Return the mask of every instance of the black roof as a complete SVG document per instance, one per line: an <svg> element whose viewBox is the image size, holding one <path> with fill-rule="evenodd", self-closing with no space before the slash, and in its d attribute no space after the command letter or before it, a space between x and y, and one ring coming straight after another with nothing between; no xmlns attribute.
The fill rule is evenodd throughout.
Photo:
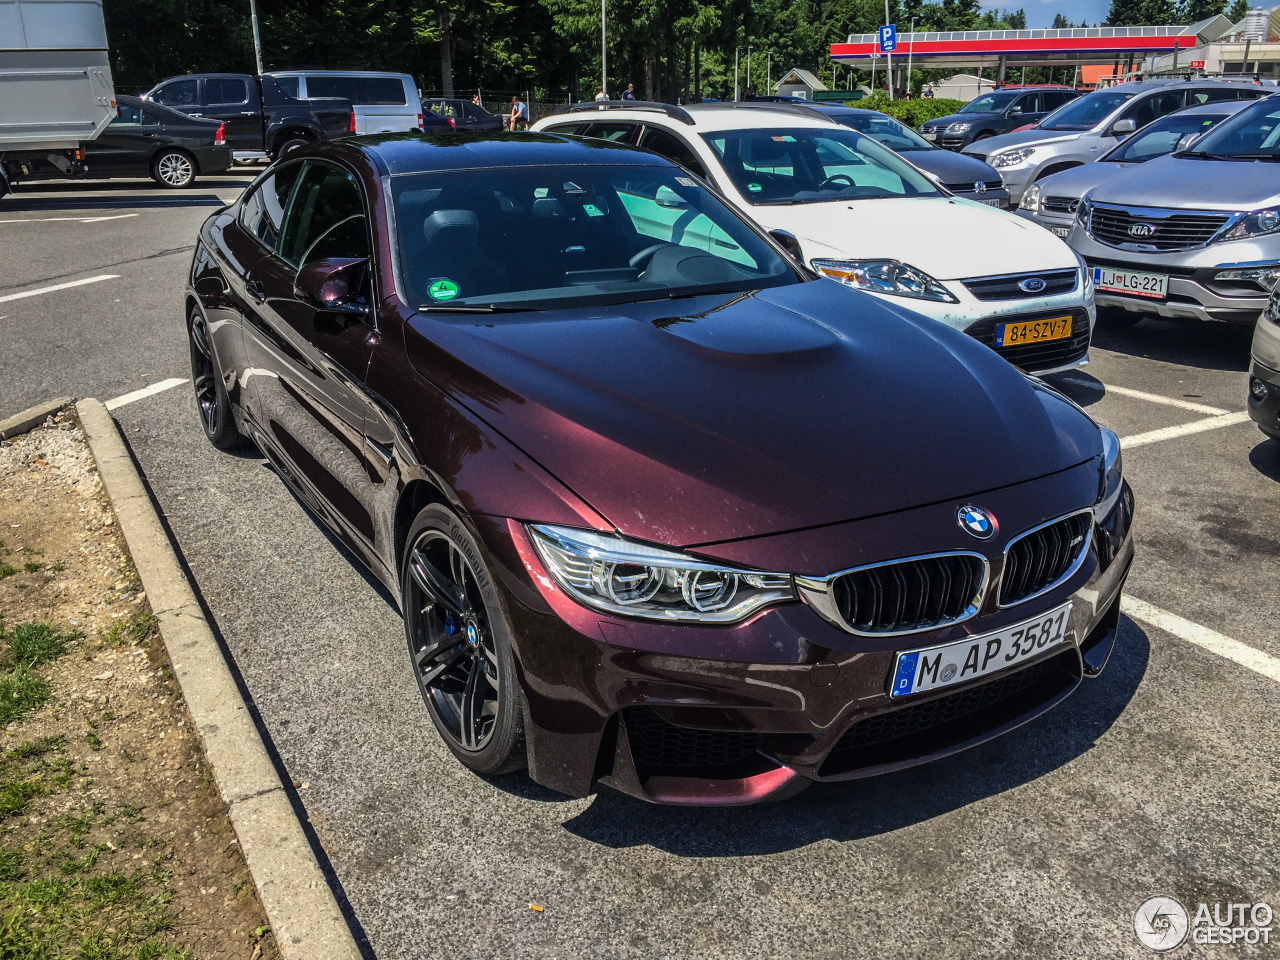
<svg viewBox="0 0 1280 960"><path fill-rule="evenodd" d="M645 150L601 140L580 140L550 134L499 131L487 134L456 132L412 132L370 135L328 142L325 146L332 148L353 147L375 156L390 175L430 171L539 165L555 166L613 164L675 166L672 162Z"/></svg>

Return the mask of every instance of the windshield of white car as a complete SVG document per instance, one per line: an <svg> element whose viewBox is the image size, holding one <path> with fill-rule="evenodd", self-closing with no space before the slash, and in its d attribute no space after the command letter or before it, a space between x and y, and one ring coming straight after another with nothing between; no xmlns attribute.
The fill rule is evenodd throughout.
<svg viewBox="0 0 1280 960"><path fill-rule="evenodd" d="M958 113L996 113L1001 112L1020 94L1012 93L989 94L976 98L961 109Z"/></svg>
<svg viewBox="0 0 1280 960"><path fill-rule="evenodd" d="M1248 106L1213 129L1182 155L1208 159L1251 160L1268 160L1280 158L1280 107L1273 98L1266 98Z"/></svg>
<svg viewBox="0 0 1280 960"><path fill-rule="evenodd" d="M869 137L841 127L817 128L797 128L736 130L703 134L727 175L744 198L753 205L772 205L891 198L942 197L934 183L897 155Z"/></svg>
<svg viewBox="0 0 1280 960"><path fill-rule="evenodd" d="M914 131L892 118L884 115L868 113L858 114L836 115L832 117L837 123L866 135L892 150L899 153L904 152L939 149Z"/></svg>
<svg viewBox="0 0 1280 960"><path fill-rule="evenodd" d="M1173 114L1160 119L1145 127L1100 159L1107 162L1119 162L1138 163L1184 149L1224 118L1227 114L1206 115L1202 114L1185 115Z"/></svg>
<svg viewBox="0 0 1280 960"><path fill-rule="evenodd" d="M1039 129L1070 131L1082 131L1092 129L1124 103L1131 99L1135 93L1104 89L1092 92L1070 102L1039 123Z"/></svg>
<svg viewBox="0 0 1280 960"><path fill-rule="evenodd" d="M631 165L519 166L397 175L391 179L402 279L409 301L438 313L455 307L467 312L502 312L586 306L748 291L800 282L805 278L775 248L713 194L673 165Z"/></svg>

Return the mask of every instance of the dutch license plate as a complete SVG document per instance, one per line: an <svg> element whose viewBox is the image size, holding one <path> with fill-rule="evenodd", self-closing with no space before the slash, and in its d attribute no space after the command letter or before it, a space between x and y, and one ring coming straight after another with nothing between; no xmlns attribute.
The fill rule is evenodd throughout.
<svg viewBox="0 0 1280 960"><path fill-rule="evenodd" d="M996 632L966 639L945 645L904 652L897 654L890 694L895 697L939 689L1015 667L1033 656L1064 642L1071 606L1069 602L1032 618Z"/></svg>
<svg viewBox="0 0 1280 960"><path fill-rule="evenodd" d="M1071 334L1073 317L1068 315L1041 320L999 324L996 330L996 347L1014 346L1038 342L1068 338Z"/></svg>
<svg viewBox="0 0 1280 960"><path fill-rule="evenodd" d="M1070 233L1070 228L1059 226L1052 226L1050 229L1054 235L1064 239L1068 237Z"/></svg>
<svg viewBox="0 0 1280 960"><path fill-rule="evenodd" d="M1164 300L1167 296L1168 276L1140 272L1115 270L1103 267L1095 267L1093 272L1096 290Z"/></svg>

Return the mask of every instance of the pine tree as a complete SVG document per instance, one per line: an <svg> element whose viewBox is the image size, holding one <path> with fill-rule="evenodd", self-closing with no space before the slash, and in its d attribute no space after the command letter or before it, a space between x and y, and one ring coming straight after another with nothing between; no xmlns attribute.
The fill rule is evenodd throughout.
<svg viewBox="0 0 1280 960"><path fill-rule="evenodd" d="M1124 26L1143 25L1149 22L1144 19L1144 0L1112 0L1109 13L1104 23L1108 26Z"/></svg>
<svg viewBox="0 0 1280 960"><path fill-rule="evenodd" d="M1234 0L1226 14L1233 24L1239 24L1251 11L1252 7L1249 0Z"/></svg>
<svg viewBox="0 0 1280 960"><path fill-rule="evenodd" d="M1226 7L1226 0L1185 0L1181 13L1181 20L1187 24L1194 24L1223 13Z"/></svg>

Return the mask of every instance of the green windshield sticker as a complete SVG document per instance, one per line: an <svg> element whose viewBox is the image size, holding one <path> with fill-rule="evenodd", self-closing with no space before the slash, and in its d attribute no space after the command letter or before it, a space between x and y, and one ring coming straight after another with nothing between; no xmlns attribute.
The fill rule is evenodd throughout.
<svg viewBox="0 0 1280 960"><path fill-rule="evenodd" d="M750 192L757 193L762 191L762 186L758 183L747 183L747 187Z"/></svg>
<svg viewBox="0 0 1280 960"><path fill-rule="evenodd" d="M450 280L441 278L431 281L428 290L428 294L434 301L448 301L454 299L459 293L459 289L458 285Z"/></svg>
<svg viewBox="0 0 1280 960"><path fill-rule="evenodd" d="M593 204L584 204L583 208L589 217L595 217L604 216L603 211Z"/></svg>

